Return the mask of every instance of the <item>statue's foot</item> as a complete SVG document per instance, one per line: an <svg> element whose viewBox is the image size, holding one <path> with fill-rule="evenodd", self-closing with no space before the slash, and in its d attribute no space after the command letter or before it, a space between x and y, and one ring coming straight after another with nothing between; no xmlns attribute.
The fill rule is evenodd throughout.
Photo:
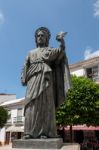
<svg viewBox="0 0 99 150"><path fill-rule="evenodd" d="M30 139L33 138L29 135L25 135L24 134L23 139Z"/></svg>
<svg viewBox="0 0 99 150"><path fill-rule="evenodd" d="M60 135L52 136L41 135L40 137L41 139L54 138L60 138Z"/></svg>
<svg viewBox="0 0 99 150"><path fill-rule="evenodd" d="M40 138L43 139L47 139L48 137L44 135L41 135Z"/></svg>

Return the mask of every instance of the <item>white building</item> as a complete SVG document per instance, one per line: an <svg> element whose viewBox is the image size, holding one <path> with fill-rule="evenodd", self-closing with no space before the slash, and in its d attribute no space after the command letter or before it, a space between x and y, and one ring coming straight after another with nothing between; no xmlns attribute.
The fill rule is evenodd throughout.
<svg viewBox="0 0 99 150"><path fill-rule="evenodd" d="M70 67L70 71L72 75L81 76L85 76L91 79L97 83L99 83L99 56L97 57L90 58L88 59L80 62L74 63L76 64L72 64L68 67Z"/></svg>
<svg viewBox="0 0 99 150"><path fill-rule="evenodd" d="M15 99L7 101L1 103L0 106L2 106L8 110L9 118L4 128L0 129L0 140L1 144L3 144L11 142L11 141L13 138L17 138L17 139L21 138L24 131L24 114L23 116L24 112L24 102L25 102L24 98L20 98L22 99Z"/></svg>
<svg viewBox="0 0 99 150"><path fill-rule="evenodd" d="M11 100L16 99L16 95L14 94L12 94L0 93L0 104L3 102Z"/></svg>

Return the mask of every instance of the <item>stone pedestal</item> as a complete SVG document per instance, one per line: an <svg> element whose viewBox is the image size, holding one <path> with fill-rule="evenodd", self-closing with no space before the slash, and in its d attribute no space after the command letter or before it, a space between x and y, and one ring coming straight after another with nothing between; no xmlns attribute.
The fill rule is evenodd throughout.
<svg viewBox="0 0 99 150"><path fill-rule="evenodd" d="M13 140L12 144L12 148L16 148L31 149L59 149L63 146L63 142L62 138L50 138L48 139L27 139Z"/></svg>

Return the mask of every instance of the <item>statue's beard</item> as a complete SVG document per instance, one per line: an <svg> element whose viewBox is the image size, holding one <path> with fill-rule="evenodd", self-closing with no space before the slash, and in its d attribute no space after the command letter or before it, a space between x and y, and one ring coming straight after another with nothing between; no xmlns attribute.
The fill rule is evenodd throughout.
<svg viewBox="0 0 99 150"><path fill-rule="evenodd" d="M37 47L46 47L46 43L37 43Z"/></svg>

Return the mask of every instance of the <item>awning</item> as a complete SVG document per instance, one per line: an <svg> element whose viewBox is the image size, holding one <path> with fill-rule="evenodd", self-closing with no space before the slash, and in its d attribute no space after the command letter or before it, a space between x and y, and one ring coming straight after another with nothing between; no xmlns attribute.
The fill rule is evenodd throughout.
<svg viewBox="0 0 99 150"><path fill-rule="evenodd" d="M85 131L90 130L92 131L93 130L99 130L99 126L88 126L90 127L83 125L79 125L75 126L72 126L72 130L87 130ZM69 130L71 128L68 126L63 128L66 130Z"/></svg>
<svg viewBox="0 0 99 150"><path fill-rule="evenodd" d="M8 127L6 130L6 132L24 132L24 126L13 126L15 125Z"/></svg>

